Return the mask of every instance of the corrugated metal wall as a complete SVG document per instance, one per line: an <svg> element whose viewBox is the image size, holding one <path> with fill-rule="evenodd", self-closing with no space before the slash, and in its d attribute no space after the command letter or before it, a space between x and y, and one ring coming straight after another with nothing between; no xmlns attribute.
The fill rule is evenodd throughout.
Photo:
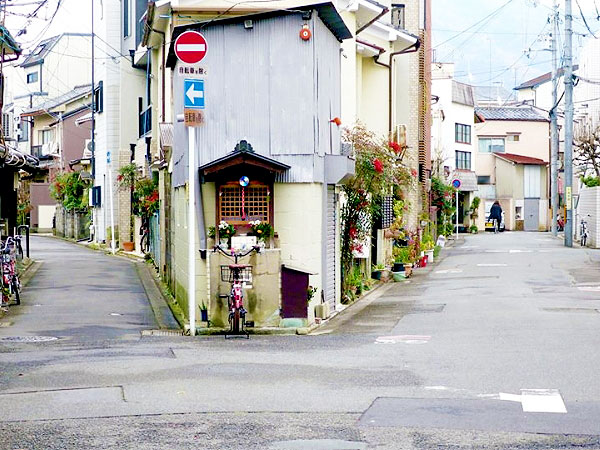
<svg viewBox="0 0 600 450"><path fill-rule="evenodd" d="M323 163L313 156L329 153L339 154L339 129L328 120L340 115L340 44L315 13L310 22L314 38L307 42L301 40L298 34L304 22L299 13L254 21L252 29L245 29L243 24L214 25L201 31L209 44L207 55L200 65L206 69L205 84L205 125L196 129L197 159L199 167L231 152L240 140L245 139L251 143L256 152L288 164L293 168L278 178L279 182L306 182L321 181L323 177ZM173 186L183 185L187 178L187 131L182 123L176 123L174 132ZM183 112L183 81L187 76L180 74L177 64L173 82L175 114Z"/></svg>

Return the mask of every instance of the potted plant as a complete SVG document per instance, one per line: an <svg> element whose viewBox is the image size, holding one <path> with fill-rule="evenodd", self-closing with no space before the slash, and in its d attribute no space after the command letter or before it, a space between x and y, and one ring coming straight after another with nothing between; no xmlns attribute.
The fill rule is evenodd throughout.
<svg viewBox="0 0 600 450"><path fill-rule="evenodd" d="M426 263L433 263L434 258L434 254L433 249L435 244L434 243L433 236L429 233L425 233L422 239L421 244L424 249L427 260Z"/></svg>
<svg viewBox="0 0 600 450"><path fill-rule="evenodd" d="M257 220L251 221L249 223L251 230L251 234L257 237L258 243L263 247L265 247L268 240L273 236L274 232L273 227L267 222Z"/></svg>
<svg viewBox="0 0 600 450"><path fill-rule="evenodd" d="M208 309L205 303L204 302L199 306L201 315L201 321L204 322L208 322Z"/></svg>
<svg viewBox="0 0 600 450"><path fill-rule="evenodd" d="M231 248L230 242L232 236L236 234L236 230L235 226L223 220L218 224L218 231L219 245L224 245L228 247L226 248Z"/></svg>
<svg viewBox="0 0 600 450"><path fill-rule="evenodd" d="M371 278L375 279L376 280L381 280L382 276L382 272L385 270L385 266L382 264L376 264L378 265L373 265L371 274Z"/></svg>
<svg viewBox="0 0 600 450"><path fill-rule="evenodd" d="M475 234L479 233L478 232L478 227L474 224L472 224L469 228L470 233Z"/></svg>

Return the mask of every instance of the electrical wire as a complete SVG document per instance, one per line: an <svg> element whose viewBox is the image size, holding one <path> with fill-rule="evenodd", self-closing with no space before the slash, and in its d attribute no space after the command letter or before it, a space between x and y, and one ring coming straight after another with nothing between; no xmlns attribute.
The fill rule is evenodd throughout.
<svg viewBox="0 0 600 450"><path fill-rule="evenodd" d="M586 19L580 4L579 1L580 0L576 0L576 3L579 9L581 16L586 27L591 34L596 40L597 38L596 36L589 26Z"/></svg>
<svg viewBox="0 0 600 450"><path fill-rule="evenodd" d="M507 2L486 16L482 19L463 30L457 34L434 46L433 48L437 48L445 44L467 32L471 29L485 21L491 19L514 0L508 0Z"/></svg>

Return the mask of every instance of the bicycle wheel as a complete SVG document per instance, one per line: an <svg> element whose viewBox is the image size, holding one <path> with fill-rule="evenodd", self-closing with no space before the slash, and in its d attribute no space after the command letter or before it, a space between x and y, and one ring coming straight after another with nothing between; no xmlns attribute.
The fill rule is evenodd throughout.
<svg viewBox="0 0 600 450"><path fill-rule="evenodd" d="M581 246L586 246L587 237L587 233L585 233L582 235L581 242Z"/></svg>
<svg viewBox="0 0 600 450"><path fill-rule="evenodd" d="M149 242L149 235L148 233L144 233L142 236L140 243L141 251L144 253L148 253L150 249Z"/></svg>
<svg viewBox="0 0 600 450"><path fill-rule="evenodd" d="M240 313L239 309L235 309L233 316L232 325L232 329L233 333L239 333L240 329Z"/></svg>
<svg viewBox="0 0 600 450"><path fill-rule="evenodd" d="M20 283L17 277L15 276L14 276L11 281L12 290L15 296L15 303L16 305L20 305L21 301L20 300Z"/></svg>

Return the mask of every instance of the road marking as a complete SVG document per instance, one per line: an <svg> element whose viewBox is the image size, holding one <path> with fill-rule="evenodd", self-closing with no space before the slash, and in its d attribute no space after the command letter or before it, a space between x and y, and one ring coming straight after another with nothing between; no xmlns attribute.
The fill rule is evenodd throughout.
<svg viewBox="0 0 600 450"><path fill-rule="evenodd" d="M560 413L567 413L566 407L562 398L562 397L557 389L521 389L523 412L537 412Z"/></svg>
<svg viewBox="0 0 600 450"><path fill-rule="evenodd" d="M480 263L482 264L477 264L478 267L506 267L507 265L508 264L498 263Z"/></svg>
<svg viewBox="0 0 600 450"><path fill-rule="evenodd" d="M503 401L507 401L520 402L524 412L557 413L568 413L561 395L557 389L521 389L521 394L500 393L496 398Z"/></svg>
<svg viewBox="0 0 600 450"><path fill-rule="evenodd" d="M600 286L580 286L579 285L578 290L586 292L600 292Z"/></svg>
<svg viewBox="0 0 600 450"><path fill-rule="evenodd" d="M426 344L430 340L431 336L419 335L400 335L398 336L381 336L376 339L375 344L394 344L398 343L415 344Z"/></svg>
<svg viewBox="0 0 600 450"><path fill-rule="evenodd" d="M486 253L507 253L507 250L486 250Z"/></svg>
<svg viewBox="0 0 600 450"><path fill-rule="evenodd" d="M439 274L448 274L457 273L461 273L464 271L461 269L446 269L444 270L439 270L434 273Z"/></svg>
<svg viewBox="0 0 600 450"><path fill-rule="evenodd" d="M508 252L511 253L531 253L534 251L530 250L526 250L512 249Z"/></svg>

